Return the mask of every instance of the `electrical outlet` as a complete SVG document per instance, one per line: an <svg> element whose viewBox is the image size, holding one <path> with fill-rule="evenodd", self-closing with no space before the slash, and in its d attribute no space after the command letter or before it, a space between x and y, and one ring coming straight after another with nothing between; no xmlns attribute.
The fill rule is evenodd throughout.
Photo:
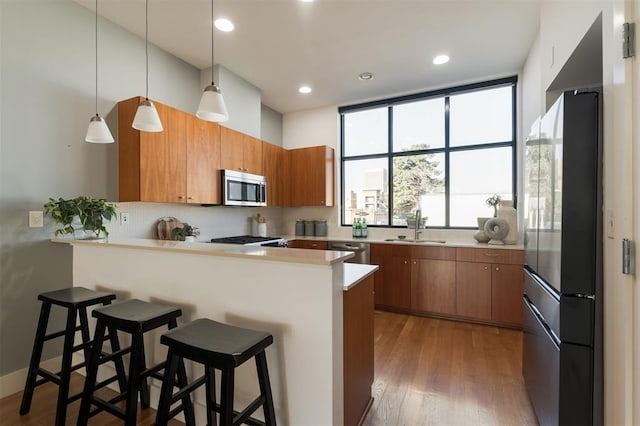
<svg viewBox="0 0 640 426"><path fill-rule="evenodd" d="M29 211L29 227L32 228L38 228L43 227L43 211Z"/></svg>
<svg viewBox="0 0 640 426"><path fill-rule="evenodd" d="M128 225L130 220L129 213L127 212L121 212L120 215L120 224L123 225Z"/></svg>

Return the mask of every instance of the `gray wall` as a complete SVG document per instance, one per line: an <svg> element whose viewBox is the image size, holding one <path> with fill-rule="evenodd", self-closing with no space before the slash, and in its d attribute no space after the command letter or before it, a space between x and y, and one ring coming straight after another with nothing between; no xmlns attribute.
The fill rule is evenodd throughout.
<svg viewBox="0 0 640 426"><path fill-rule="evenodd" d="M32 344L39 307L35 296L40 292L67 286L71 284L71 252L69 247L49 242L54 228L48 219L45 228L27 228L28 210L40 210L48 197L71 197L82 194L115 199L117 194L117 144L96 145L83 142L89 119L94 113L94 14L69 0L1 0L0 5L0 58L1 80L0 113L0 375L26 367ZM113 134L117 134L115 105L117 101L144 93L144 41L101 18L99 56L100 72L99 111L107 119ZM195 109L200 97L199 70L152 46L150 50L150 97L184 110ZM176 209L167 208L167 213L176 213ZM151 222L157 217L139 219ZM56 353L56 347L45 356Z"/></svg>
<svg viewBox="0 0 640 426"><path fill-rule="evenodd" d="M263 104L261 105L261 139L276 145L283 146L283 115Z"/></svg>

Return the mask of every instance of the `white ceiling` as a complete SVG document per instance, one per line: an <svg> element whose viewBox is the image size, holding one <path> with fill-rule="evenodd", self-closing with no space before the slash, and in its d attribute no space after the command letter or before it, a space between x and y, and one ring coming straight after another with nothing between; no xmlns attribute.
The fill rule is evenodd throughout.
<svg viewBox="0 0 640 426"><path fill-rule="evenodd" d="M538 31L539 17L539 0L319 0L309 3L296 0L214 0L215 17L227 17L235 23L235 31L229 33L215 31L215 61L261 89L263 103L281 113L285 113L330 105L342 105L476 80L489 76L502 76L521 70L528 51ZM201 70L210 67L211 12L209 0L149 0L149 41ZM100 15L144 38L145 0L99 0ZM434 55L447 53L452 58L448 64L436 66L431 63ZM359 81L357 75L365 71L374 72L375 80L368 82ZM313 94L301 95L296 90L301 83L313 87ZM94 11L95 0L73 0Z"/></svg>

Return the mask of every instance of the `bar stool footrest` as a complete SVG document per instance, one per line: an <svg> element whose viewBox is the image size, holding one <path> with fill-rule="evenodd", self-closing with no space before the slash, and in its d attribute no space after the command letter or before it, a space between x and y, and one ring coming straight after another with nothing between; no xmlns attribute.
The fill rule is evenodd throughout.
<svg viewBox="0 0 640 426"><path fill-rule="evenodd" d="M202 376L194 381L193 382L182 388L175 394L171 397L171 405L179 400L180 400L193 391L202 385L206 382L206 376Z"/></svg>

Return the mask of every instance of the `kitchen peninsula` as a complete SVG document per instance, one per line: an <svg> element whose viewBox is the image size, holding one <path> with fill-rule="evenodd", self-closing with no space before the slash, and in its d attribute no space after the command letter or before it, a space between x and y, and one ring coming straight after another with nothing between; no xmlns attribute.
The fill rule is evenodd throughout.
<svg viewBox="0 0 640 426"><path fill-rule="evenodd" d="M112 239L108 242L94 242L78 240L54 240L73 246L73 285L115 292L120 300L134 298L181 307L183 314L178 324L204 317L243 327L269 331L274 337L274 343L266 352L278 424L307 425L338 425L355 423L367 411L371 398L370 388L373 377L373 274L378 266L344 264L344 260L354 256L351 252L322 251L239 246L139 239ZM259 392L253 363L248 363L237 369L235 402L238 407L247 405ZM165 349L159 342L159 332L149 341L146 351L156 362L164 359ZM202 395L196 395L196 416L204 419ZM158 401L159 382L152 386L152 401Z"/></svg>

